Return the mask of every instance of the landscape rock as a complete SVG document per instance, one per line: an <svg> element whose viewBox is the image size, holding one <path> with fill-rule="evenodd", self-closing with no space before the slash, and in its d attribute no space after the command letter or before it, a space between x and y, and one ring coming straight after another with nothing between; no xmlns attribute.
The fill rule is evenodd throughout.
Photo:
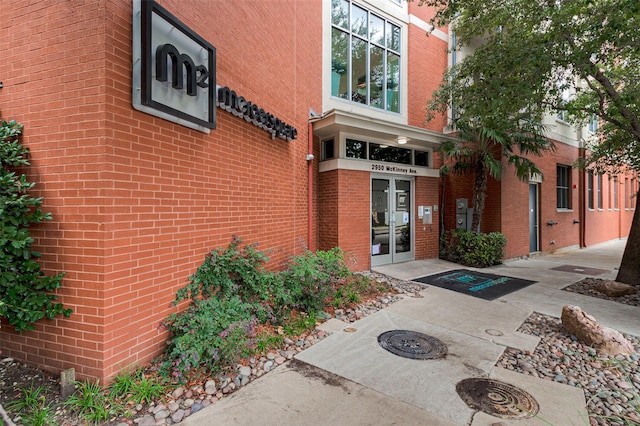
<svg viewBox="0 0 640 426"><path fill-rule="evenodd" d="M608 327L604 327L597 323L597 321L577 306L565 305L562 310L561 321L563 326L567 332L576 336L579 340L588 345L597 348L600 352L611 355L623 354L629 355L635 352L633 345L619 332Z"/></svg>
<svg viewBox="0 0 640 426"><path fill-rule="evenodd" d="M177 387L172 393L172 397L176 399L180 398L183 394L184 392L184 388L182 387Z"/></svg>
<svg viewBox="0 0 640 426"><path fill-rule="evenodd" d="M634 295L637 291L636 287L630 285L609 280L603 280L598 282L594 288L599 292L604 294L610 297L618 297L628 295Z"/></svg>
<svg viewBox="0 0 640 426"><path fill-rule="evenodd" d="M181 422L185 415L185 411L181 409L178 409L171 417L172 421L175 423Z"/></svg>

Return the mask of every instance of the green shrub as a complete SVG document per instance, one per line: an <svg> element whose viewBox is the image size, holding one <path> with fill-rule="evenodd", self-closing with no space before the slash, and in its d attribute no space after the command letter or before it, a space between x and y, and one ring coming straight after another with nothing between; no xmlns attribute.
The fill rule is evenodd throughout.
<svg viewBox="0 0 640 426"><path fill-rule="evenodd" d="M167 343L166 358L163 368L170 370L173 377L181 381L194 369L204 368L210 371L219 371L237 362L239 358L251 355L258 346L263 348L268 344L264 337L256 338L256 327L258 323L276 325L289 332L297 334L316 325L316 313L323 310L329 296L335 291L334 284L339 280L351 275L344 262L345 253L338 248L314 253L307 251L301 255L292 257L283 272L272 272L265 270L264 265L268 260L268 256L256 249L256 244L242 246L242 239L235 237L226 249L214 249L189 279L189 283L177 292L175 302L190 299L191 303L185 311L171 315L163 322L171 334ZM355 287L350 287L345 295L345 300L354 301L360 300ZM292 320L291 315L294 309L298 311Z"/></svg>
<svg viewBox="0 0 640 426"><path fill-rule="evenodd" d="M26 175L17 173L17 169L23 169L30 165L28 160L29 150L20 143L19 138L22 132L22 126L13 121L9 122L2 121L0 128L0 162L3 166L0 170L0 316L7 318L17 331L30 330L34 328L33 323L45 317L51 319L60 314L69 317L72 311L64 308L61 303L56 303L57 296L50 293L60 287L63 275L45 276L36 260L41 254L31 249L34 239L30 235L29 226L51 219L51 215L41 210L42 198L33 198L27 192L36 185L27 181Z"/></svg>
<svg viewBox="0 0 640 426"><path fill-rule="evenodd" d="M296 308L305 312L314 313L323 310L328 297L334 290L332 284L351 274L345 264L345 252L337 247L330 250L313 252L306 250L304 254L292 257L286 270L281 273L285 288L290 296L290 301Z"/></svg>
<svg viewBox="0 0 640 426"><path fill-rule="evenodd" d="M241 356L246 355L250 352L251 339L255 336L255 326L256 322L252 314L252 306L242 301L239 296L235 295L225 299L219 299L215 297L204 299L197 299L183 312L171 315L165 320L164 324L171 333L171 337L167 344L167 362L171 365L166 365L171 371L174 378L181 380L194 368L204 367L212 371L219 371L225 367L238 361Z"/></svg>
<svg viewBox="0 0 640 426"><path fill-rule="evenodd" d="M445 230L441 243L440 258L453 262L468 266L477 267L485 267L500 264L503 262L506 240L505 236L501 233L496 232L484 234L477 234L470 231L462 230Z"/></svg>
<svg viewBox="0 0 640 426"><path fill-rule="evenodd" d="M239 295L245 300L264 300L268 297L269 289L264 286L264 276L270 274L265 271L263 265L269 260L266 255L256 249L256 244L240 247L243 241L235 235L232 241L226 249L214 249L203 263L189 279L189 284L177 292L176 303L189 298L196 299L199 295L206 298L214 296L225 299L233 295Z"/></svg>

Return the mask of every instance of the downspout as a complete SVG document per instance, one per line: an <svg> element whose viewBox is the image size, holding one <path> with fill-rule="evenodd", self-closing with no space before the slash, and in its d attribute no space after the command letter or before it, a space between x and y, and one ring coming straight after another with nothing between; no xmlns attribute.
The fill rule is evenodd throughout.
<svg viewBox="0 0 640 426"><path fill-rule="evenodd" d="M586 170L579 170L579 217L578 221L579 231L579 248L586 248L586 240L585 236L586 228L585 224L586 216L586 208L585 185L585 178ZM579 155L581 162L581 164L585 164L586 153L585 149L581 142L581 146L579 149Z"/></svg>
<svg viewBox="0 0 640 426"><path fill-rule="evenodd" d="M313 157L313 123L309 120L308 127L308 141L307 156L306 156L308 167L308 210L307 215L308 219L307 228L308 237L307 238L309 250L315 251L315 247L313 244Z"/></svg>
<svg viewBox="0 0 640 426"><path fill-rule="evenodd" d="M624 196L621 197L621 188L619 184L618 186L618 177L617 175L614 179L614 185L616 185L616 191L618 203L617 202L618 208L618 239L622 239L622 214L623 210Z"/></svg>

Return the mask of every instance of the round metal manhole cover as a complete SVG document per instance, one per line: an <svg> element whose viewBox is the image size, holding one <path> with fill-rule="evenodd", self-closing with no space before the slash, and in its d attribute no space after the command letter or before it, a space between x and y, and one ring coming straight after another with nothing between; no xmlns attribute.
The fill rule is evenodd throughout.
<svg viewBox="0 0 640 426"><path fill-rule="evenodd" d="M508 419L524 419L533 417L538 413L539 409L537 401L529 394L523 390L509 384L489 379L481 378L471 378L460 381L456 386L457 393L470 408L479 410L487 414L498 417Z"/></svg>
<svg viewBox="0 0 640 426"><path fill-rule="evenodd" d="M437 359L445 356L447 352L447 347L443 342L436 338L422 333L405 330L394 330L385 332L378 336L378 341L381 347L396 355L413 359Z"/></svg>

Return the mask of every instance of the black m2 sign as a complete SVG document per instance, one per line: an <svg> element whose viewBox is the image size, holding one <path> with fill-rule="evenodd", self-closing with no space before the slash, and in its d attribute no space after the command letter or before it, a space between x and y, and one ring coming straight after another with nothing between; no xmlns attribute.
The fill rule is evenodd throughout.
<svg viewBox="0 0 640 426"><path fill-rule="evenodd" d="M216 51L214 47L154 1L143 0L134 2L134 52L133 104L136 109L206 132L216 127Z"/></svg>

